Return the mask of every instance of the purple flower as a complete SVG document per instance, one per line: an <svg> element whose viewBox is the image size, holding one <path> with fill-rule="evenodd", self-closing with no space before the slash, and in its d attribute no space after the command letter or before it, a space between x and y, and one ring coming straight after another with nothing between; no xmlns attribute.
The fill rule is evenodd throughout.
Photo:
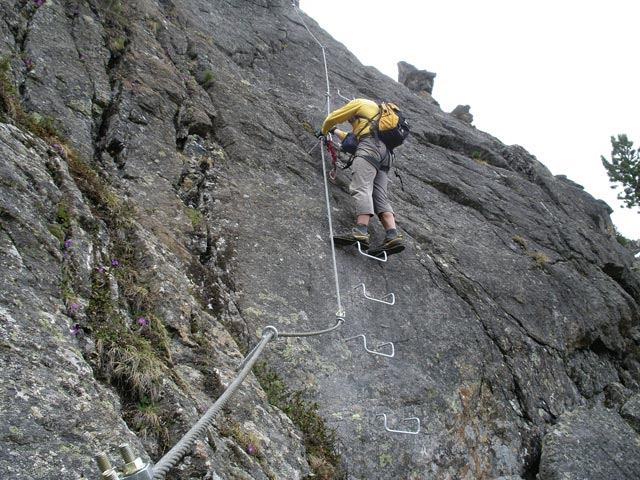
<svg viewBox="0 0 640 480"><path fill-rule="evenodd" d="M205 413L207 410L208 409L204 406L201 406L200 409L201 413Z"/></svg>
<svg viewBox="0 0 640 480"><path fill-rule="evenodd" d="M249 445L247 449L247 450L249 454L253 454L255 451L255 447L253 445Z"/></svg>
<svg viewBox="0 0 640 480"><path fill-rule="evenodd" d="M147 320L144 318L142 317L138 319L138 323L139 323L143 326L147 326Z"/></svg>
<svg viewBox="0 0 640 480"><path fill-rule="evenodd" d="M28 69L32 68L32 62L31 58L27 57L23 59L24 63L27 68Z"/></svg>
<svg viewBox="0 0 640 480"><path fill-rule="evenodd" d="M79 328L77 324L72 330L72 332L75 336L76 335L79 333Z"/></svg>
<svg viewBox="0 0 640 480"><path fill-rule="evenodd" d="M42 5L43 1L44 0L37 0L36 2L38 6Z"/></svg>
<svg viewBox="0 0 640 480"><path fill-rule="evenodd" d="M73 312L77 312L79 308L78 304L75 303L71 305L71 311Z"/></svg>
<svg viewBox="0 0 640 480"><path fill-rule="evenodd" d="M64 246L65 248L69 248L71 245L71 241L70 239L66 239L64 242Z"/></svg>
<svg viewBox="0 0 640 480"><path fill-rule="evenodd" d="M118 266L119 264L118 260L113 260L111 263L112 266Z"/></svg>
<svg viewBox="0 0 640 480"><path fill-rule="evenodd" d="M97 269L99 273L103 273L104 272L104 268L102 267L98 267L98 269Z"/></svg>

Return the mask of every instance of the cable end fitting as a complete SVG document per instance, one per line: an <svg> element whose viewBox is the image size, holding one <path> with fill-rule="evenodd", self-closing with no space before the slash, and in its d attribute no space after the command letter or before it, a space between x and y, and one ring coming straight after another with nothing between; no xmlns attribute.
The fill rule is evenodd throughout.
<svg viewBox="0 0 640 480"><path fill-rule="evenodd" d="M262 335L263 337L266 336L268 331L272 331L273 333L273 339L277 339L278 337L278 331L274 326L268 325L263 330Z"/></svg>

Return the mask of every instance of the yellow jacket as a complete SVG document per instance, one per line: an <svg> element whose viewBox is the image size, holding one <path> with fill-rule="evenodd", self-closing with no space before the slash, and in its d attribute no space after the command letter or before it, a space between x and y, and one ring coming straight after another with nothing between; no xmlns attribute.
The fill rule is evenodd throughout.
<svg viewBox="0 0 640 480"><path fill-rule="evenodd" d="M361 117L374 118L379 112L379 108L377 103L367 99L354 99L349 102L340 108L330 113L325 119L322 126L321 132L324 136L333 126L346 121L351 122L352 130L358 137L357 138L370 132L370 123L366 118L356 118Z"/></svg>

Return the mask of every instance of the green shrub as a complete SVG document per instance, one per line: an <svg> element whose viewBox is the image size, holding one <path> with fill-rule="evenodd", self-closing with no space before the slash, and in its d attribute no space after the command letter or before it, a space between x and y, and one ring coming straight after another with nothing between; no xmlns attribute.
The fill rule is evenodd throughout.
<svg viewBox="0 0 640 480"><path fill-rule="evenodd" d="M215 73L210 69L206 69L199 77L199 82L202 86L207 87L211 85L215 79Z"/></svg>

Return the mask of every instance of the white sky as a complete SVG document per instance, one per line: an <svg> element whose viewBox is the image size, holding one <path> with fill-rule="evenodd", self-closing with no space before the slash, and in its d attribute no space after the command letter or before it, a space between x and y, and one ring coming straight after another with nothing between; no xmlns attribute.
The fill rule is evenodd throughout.
<svg viewBox="0 0 640 480"><path fill-rule="evenodd" d="M475 127L498 138L504 143L521 145L555 174L562 174L585 187L590 194L608 203L614 210L612 220L621 234L630 239L640 239L640 216L637 209L622 209L601 162L601 154L610 160L610 137L625 133L638 149L640 145L640 0L539 0L535 1L515 0L300 0L300 8L358 57L363 64L373 66L393 79L397 80L397 62L403 60L418 68L437 73L433 95L444 111L451 112L457 104L470 105Z"/></svg>

